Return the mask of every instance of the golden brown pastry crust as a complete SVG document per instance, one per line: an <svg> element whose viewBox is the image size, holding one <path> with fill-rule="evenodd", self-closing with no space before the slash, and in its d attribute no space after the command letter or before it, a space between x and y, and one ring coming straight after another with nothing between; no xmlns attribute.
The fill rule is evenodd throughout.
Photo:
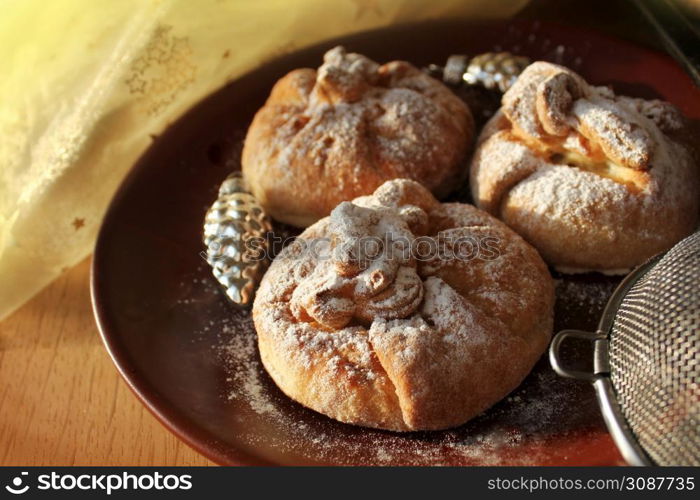
<svg viewBox="0 0 700 500"><path fill-rule="evenodd" d="M697 161L685 146L671 138L683 133L683 118L670 104L614 95L608 88L591 86L570 70L550 63L538 62L529 66L503 98L503 106L482 131L471 167L471 188L476 205L500 218L537 248L547 262L564 271L593 270L623 272L672 245L697 227L700 196Z"/></svg>
<svg viewBox="0 0 700 500"><path fill-rule="evenodd" d="M343 422L398 431L440 429L460 425L497 402L520 384L547 346L552 330L553 284L545 265L535 250L501 222L470 205L454 203L441 204L423 187L412 180L394 180L381 185L373 195L340 204L330 215L311 226L276 258L262 280L252 309L262 362L277 385L291 398L312 409ZM370 236L386 243L368 259L356 244ZM403 240L443 249L438 253L422 250L406 253L393 245ZM478 242L476 254L454 248L462 241Z"/></svg>
<svg viewBox="0 0 700 500"><path fill-rule="evenodd" d="M278 220L300 227L305 227L328 214L337 204L372 192L384 181L395 178L409 178L422 183L438 197L448 194L460 178L467 175L464 159L473 139L474 125L468 107L445 86L408 63L397 60L381 66L359 54L346 53L341 46L326 53L323 64L318 70L300 69L292 71L276 83L264 107L258 111L248 131L242 155L242 169L249 188L271 216Z"/></svg>

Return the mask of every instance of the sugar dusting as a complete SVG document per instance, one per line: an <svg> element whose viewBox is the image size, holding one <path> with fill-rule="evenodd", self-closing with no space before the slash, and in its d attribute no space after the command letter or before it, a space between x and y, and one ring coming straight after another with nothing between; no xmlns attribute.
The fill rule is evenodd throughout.
<svg viewBox="0 0 700 500"><path fill-rule="evenodd" d="M233 413L232 425L242 426L237 438L255 450L273 450L278 457L295 464L386 465L534 465L551 462L566 463L567 458L560 449L568 442L592 432L605 432L592 391L587 385L558 378L552 371L545 358L541 359L522 385L502 401L464 425L451 430L434 432L395 433L346 425L307 409L287 398L275 385L262 366L257 349L257 335L249 312L234 309L223 303L222 312L211 314L216 320L201 326L197 336L200 341L210 342L225 379L221 400ZM617 280L597 275L565 276L557 280L557 303L555 331L562 328L592 328ZM212 279L194 280L196 288L205 287L208 296L216 295L216 284ZM187 299L182 305L196 307L197 303Z"/></svg>
<svg viewBox="0 0 700 500"><path fill-rule="evenodd" d="M680 235L689 233L697 223L698 199L698 178L688 148L665 133L680 128L683 120L679 112L668 103L615 95L610 88L590 85L570 69L540 61L529 65L503 97L501 110L482 131L471 167L471 190L479 207L497 215L541 252L545 260L559 265L616 271L634 266L677 241ZM571 241L577 241L576 250L569 246Z"/></svg>
<svg viewBox="0 0 700 500"><path fill-rule="evenodd" d="M473 131L473 121L468 106L444 85L408 63L396 61L381 66L362 55L347 52L340 46L326 53L323 63L318 70L296 70L278 81L264 107L259 111L248 132L242 159L243 173L257 197L262 200L281 199L294 200L265 207L269 214L282 221L296 215L312 221L324 216L341 201L363 194L391 177L416 179L438 194L447 194L460 176ZM296 195L301 189L306 194L301 198Z"/></svg>
<svg viewBox="0 0 700 500"><path fill-rule="evenodd" d="M311 226L273 262L259 285L253 310L262 353L274 381L297 402L340 421L398 431L441 428L467 421L516 386L543 352L551 332L553 286L543 263L531 248L493 218L467 205L441 206L423 186L410 180L388 180L372 195L338 205L330 216ZM435 249L461 235L477 239L485 234L498 235L499 259L473 261L435 252L418 260L416 253L408 250L418 242L417 233ZM321 237L329 249L330 258L319 259L315 253L302 250ZM369 237L378 243L378 253L361 252L360 238ZM510 300L509 292L528 290L522 301ZM429 218L440 221L433 234L427 234ZM488 294L476 299L464 291L479 289Z"/></svg>
<svg viewBox="0 0 700 500"><path fill-rule="evenodd" d="M257 337L249 312L232 310L225 320L208 329L205 337L214 339L212 347L226 375L226 389L221 397L229 404L247 408L252 412L242 416L250 431L240 436L249 446L272 449L297 463L329 463L347 465L385 465L398 464L423 465L534 465L546 463L557 443L573 439L590 429L603 428L592 393L586 385L558 378L549 367L546 359L542 359L520 387L501 402L461 427L439 432L396 433L360 428L336 422L292 402L278 390L265 371L258 356ZM559 321L573 327L587 327L569 317L571 310L580 308L590 311L590 321L604 305L614 286L614 280L570 280L566 278L557 281Z"/></svg>
<svg viewBox="0 0 700 500"><path fill-rule="evenodd" d="M227 372L226 382L232 387L226 393L227 400L244 399L256 414L278 418L282 416L264 390L261 380L263 369L257 355L257 338L254 331L251 316L247 313L239 312L233 315L230 322L224 324L218 336L219 343L216 347Z"/></svg>
<svg viewBox="0 0 700 500"><path fill-rule="evenodd" d="M227 387L222 397L232 404L246 405L259 419L276 431L279 438L252 432L242 437L253 446L262 444L315 461L349 464L382 465L401 463L418 465L491 464L533 465L541 463L546 451L531 452L530 446L545 449L553 433L562 437L576 432L576 427L582 420L571 420L571 413L580 402L572 393L569 383L558 379L542 360L521 387L500 403L464 426L444 432L403 434L361 429L332 421L290 401L276 389L260 363L256 345L257 339L250 314L236 310L215 326L205 326L201 336L216 339L213 348L226 374ZM557 294L564 298L565 306L572 300L574 306L594 310L603 306L609 292L608 286L586 286L560 279L557 284Z"/></svg>

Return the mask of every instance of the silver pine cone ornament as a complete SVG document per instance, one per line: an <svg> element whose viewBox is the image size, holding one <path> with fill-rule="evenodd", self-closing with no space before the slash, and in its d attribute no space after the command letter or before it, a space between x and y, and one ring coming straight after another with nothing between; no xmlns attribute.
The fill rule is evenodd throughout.
<svg viewBox="0 0 700 500"><path fill-rule="evenodd" d="M463 84L483 86L488 89L497 89L504 93L513 84L520 74L531 63L528 58L512 54L508 52L487 52L471 58L465 55L453 55L449 57L444 67L433 65L428 68L429 73L436 75L441 74L444 82L453 86L458 86Z"/></svg>
<svg viewBox="0 0 700 500"><path fill-rule="evenodd" d="M225 289L227 295L236 305L245 306L251 305L255 290L268 264L267 251L267 234L272 230L270 220L256 199L246 190L243 179L238 172L226 178L219 190L218 198L206 213L204 227L204 243L206 247L206 260L212 268L213 275Z"/></svg>

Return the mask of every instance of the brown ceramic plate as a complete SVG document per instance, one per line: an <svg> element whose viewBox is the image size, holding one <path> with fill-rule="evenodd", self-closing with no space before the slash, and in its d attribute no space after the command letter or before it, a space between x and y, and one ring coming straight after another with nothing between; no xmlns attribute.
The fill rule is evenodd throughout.
<svg viewBox="0 0 700 500"><path fill-rule="evenodd" d="M290 401L275 386L260 365L249 315L229 304L200 256L203 217L224 177L238 167L242 140L255 111L262 105L274 82L292 68L318 65L324 51L338 43L379 60L406 59L417 65L444 62L449 55L502 49L569 65L594 83L611 84L618 90L645 97L660 96L678 105L690 116L700 117L699 93L681 69L667 57L618 40L569 28L529 22L472 25L461 22L429 23L365 33L326 43L278 59L233 82L200 103L158 137L129 174L111 204L98 239L93 262L92 290L95 313L104 342L121 374L144 404L172 431L204 455L221 464L479 465L484 464L584 465L621 464L621 459L603 425L593 391L587 385L556 377L544 357L514 394L462 427L447 431L401 434L365 429L336 422ZM589 274L572 279L559 277L555 328L592 328L617 280ZM477 109L488 108L488 96L468 93Z"/></svg>

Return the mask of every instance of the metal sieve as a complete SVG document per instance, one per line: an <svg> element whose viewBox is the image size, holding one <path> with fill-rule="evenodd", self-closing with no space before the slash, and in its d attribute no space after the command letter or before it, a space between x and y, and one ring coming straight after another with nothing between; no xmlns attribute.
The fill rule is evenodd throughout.
<svg viewBox="0 0 700 500"><path fill-rule="evenodd" d="M565 330L555 335L550 348L550 361L555 371L563 376L592 382L607 425L624 458L632 465L700 465L700 230L680 242L666 253L653 258L626 277L613 294L606 307L596 332ZM574 370L564 366L561 357L562 343L570 337L593 341L593 367L591 371Z"/></svg>

